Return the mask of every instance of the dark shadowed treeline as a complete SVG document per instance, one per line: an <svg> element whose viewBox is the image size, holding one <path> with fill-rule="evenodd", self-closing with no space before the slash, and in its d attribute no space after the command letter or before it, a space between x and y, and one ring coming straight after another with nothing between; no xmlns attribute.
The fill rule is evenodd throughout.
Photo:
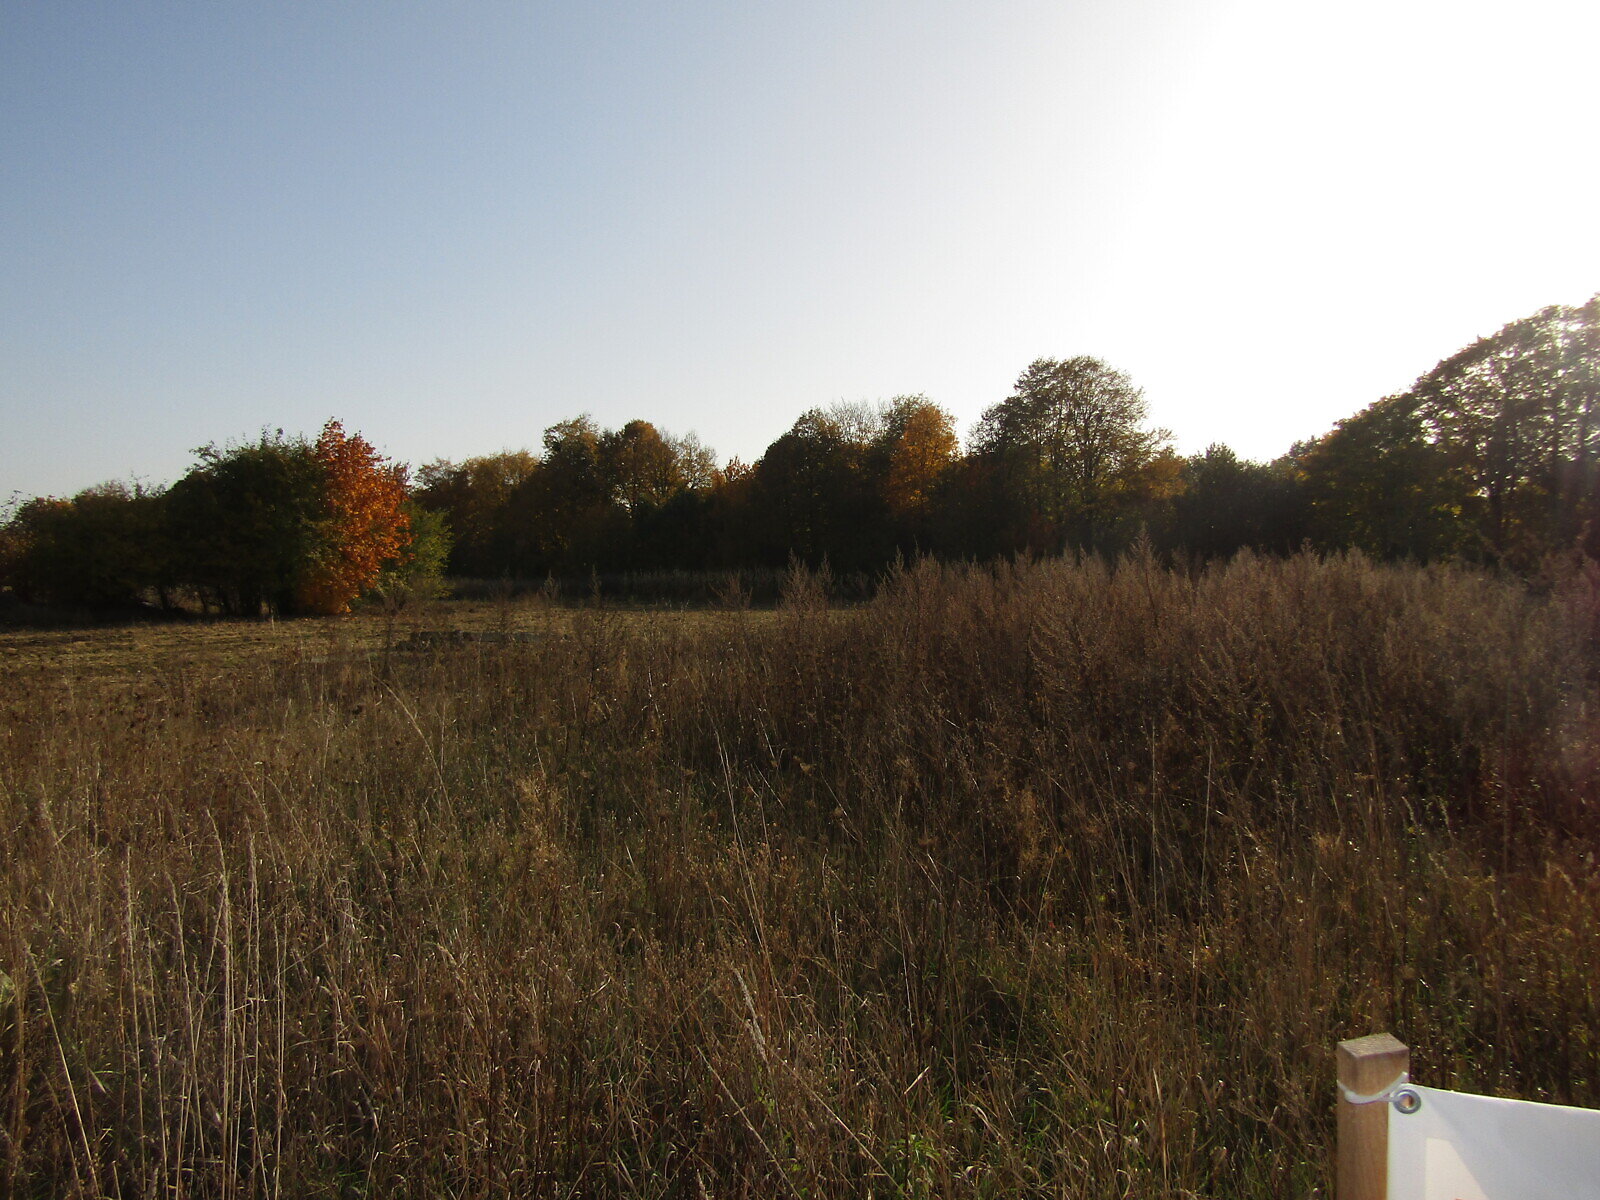
<svg viewBox="0 0 1600 1200"><path fill-rule="evenodd" d="M1221 444L1187 458L1173 453L1167 432L1149 427L1143 395L1128 377L1094 358L1038 359L1019 376L1013 394L986 410L963 448L949 414L921 395L807 411L752 464L718 461L695 436L673 437L642 419L608 431L582 415L549 427L539 448L423 465L415 474L404 509L393 495L382 517L330 492L314 445L277 438L204 455L199 466L165 493L102 486L67 500L39 499L20 506L0 533L0 581L21 598L94 608L185 599L226 612L341 611L359 591L418 588L441 570L459 578L536 581L634 573L777 570L794 561L846 575L875 574L895 559L931 555L950 561L1078 551L1116 554L1143 537L1161 553L1200 561L1245 550L1358 549L1377 558L1485 562L1533 572L1552 555L1600 550L1600 296L1579 308L1554 306L1510 325L1442 362L1405 394L1383 399L1269 464L1243 461ZM404 480L367 449L369 481Z"/></svg>
<svg viewBox="0 0 1600 1200"><path fill-rule="evenodd" d="M1022 373L1011 396L986 411L963 450L949 414L922 396L807 411L753 465L716 466L698 443L677 443L640 420L610 433L581 418L546 432L544 451L430 464L419 473L418 501L444 514L457 539L450 570L462 576L539 578L601 572L781 567L792 559L844 573L878 570L899 555L983 560L1017 553L1120 552L1143 534L1161 552L1205 560L1246 549L1283 554L1308 544L1324 550L1354 548L1384 559L1463 560L1533 570L1550 554L1600 551L1600 307L1599 296L1581 308L1552 307L1512 324L1443 362L1403 395L1386 398L1269 464L1244 461L1222 444L1185 458L1173 453L1166 431L1150 428L1142 394L1125 375L1092 358L1035 361Z"/></svg>
<svg viewBox="0 0 1600 1200"><path fill-rule="evenodd" d="M1145 533L1162 547L1210 556L1240 549L1291 550L1307 537L1307 525L1283 499L1294 481L1281 469L1240 462L1222 446L1189 460L1174 455L1163 431L1146 428L1144 398L1126 377L1091 358L1035 362L1018 382L1016 394L986 412L964 454L950 415L922 396L902 396L880 406L857 404L807 411L750 467L736 461L718 468L699 444L666 438L644 421L606 432L585 419L563 422L545 433L543 456L525 452L427 465L418 473L417 502L444 515L455 537L449 570L461 578L581 577L590 572L772 570L796 561L843 575L878 572L894 559L924 555L968 559L1075 549L1115 553Z"/></svg>
<svg viewBox="0 0 1600 1200"><path fill-rule="evenodd" d="M1581 543L1592 557L1600 550L1600 506L1597 502L1597 466L1600 462L1600 298L1578 308L1555 306L1509 325L1443 361L1404 394L1374 404L1310 446L1297 447L1293 458L1305 481L1313 532L1324 542L1338 538L1382 556L1436 557L1457 554L1527 568L1552 551Z"/></svg>
<svg viewBox="0 0 1600 1200"><path fill-rule="evenodd" d="M109 483L66 500L39 498L20 505L0 532L0 584L22 599L55 606L127 610L149 605L170 611L184 602L228 615L348 612L352 600L376 590L417 589L442 568L449 538L441 517L420 508L406 495L406 471L379 456L369 443L330 420L315 441L264 433L256 442L197 451L197 466L165 492Z"/></svg>

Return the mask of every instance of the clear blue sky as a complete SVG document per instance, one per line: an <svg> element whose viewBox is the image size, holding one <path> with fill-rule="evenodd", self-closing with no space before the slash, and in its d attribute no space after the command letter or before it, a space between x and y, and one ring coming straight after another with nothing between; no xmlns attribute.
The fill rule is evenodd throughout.
<svg viewBox="0 0 1600 1200"><path fill-rule="evenodd" d="M0 16L0 494L64 494L111 477L167 483L191 465L190 449L274 428L313 433L330 414L411 463L535 445L547 424L586 411L609 426L639 415L750 461L807 407L920 391L955 412L964 431L1034 357L1094 354L1131 374L1184 450L1218 440L1265 459L1410 381L1459 346L1545 304L1580 302L1600 288L1594 83L1600 8L1589 0L1358 0L1332 7L1249 0L729 3L284 3L2 0Z"/></svg>

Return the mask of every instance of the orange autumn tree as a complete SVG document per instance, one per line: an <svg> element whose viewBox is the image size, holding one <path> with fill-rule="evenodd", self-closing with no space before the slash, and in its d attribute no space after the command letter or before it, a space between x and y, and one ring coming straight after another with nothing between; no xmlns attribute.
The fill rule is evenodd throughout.
<svg viewBox="0 0 1600 1200"><path fill-rule="evenodd" d="M312 457L324 474L325 498L321 549L299 583L296 606L307 613L333 614L348 612L351 601L376 584L384 564L399 557L411 540L410 521L405 509L404 475L359 435L347 435L338 420L328 420L312 449Z"/></svg>

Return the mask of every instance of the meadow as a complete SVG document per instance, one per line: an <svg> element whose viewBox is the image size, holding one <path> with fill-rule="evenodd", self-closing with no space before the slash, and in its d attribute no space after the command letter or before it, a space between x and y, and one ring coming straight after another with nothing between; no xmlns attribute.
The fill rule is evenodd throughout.
<svg viewBox="0 0 1600 1200"><path fill-rule="evenodd" d="M9 1196L1296 1197L1330 1195L1334 1043L1386 1029L1413 1047L1413 1074L1425 1083L1600 1108L1600 589L1591 569L1540 586L1465 568L1378 565L1358 556L1253 558L1176 571L1138 553L1123 559L899 568L865 603L833 604L825 577L792 571L778 607L651 611L509 599L339 619L0 632L0 1191Z"/></svg>

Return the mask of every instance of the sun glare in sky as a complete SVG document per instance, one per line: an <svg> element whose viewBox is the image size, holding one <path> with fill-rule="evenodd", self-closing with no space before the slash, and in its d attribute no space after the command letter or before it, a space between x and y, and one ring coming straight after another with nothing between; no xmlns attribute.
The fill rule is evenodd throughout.
<svg viewBox="0 0 1600 1200"><path fill-rule="evenodd" d="M536 445L545 426L585 411L611 427L637 416L752 461L808 407L922 392L970 426L1034 357L1094 354L1131 375L1185 452L1221 440L1248 457L1272 458L1411 380L1472 339L1548 304L1581 302L1600 288L1592 82L1600 6L1557 0L1499 5L1405 1L1317 7L1256 0L943 3L448 5L239 6L29 2L0 11L0 416L0 495L66 494L110 477L169 482L189 466L191 447L279 427L313 433L330 414L411 463Z"/></svg>

